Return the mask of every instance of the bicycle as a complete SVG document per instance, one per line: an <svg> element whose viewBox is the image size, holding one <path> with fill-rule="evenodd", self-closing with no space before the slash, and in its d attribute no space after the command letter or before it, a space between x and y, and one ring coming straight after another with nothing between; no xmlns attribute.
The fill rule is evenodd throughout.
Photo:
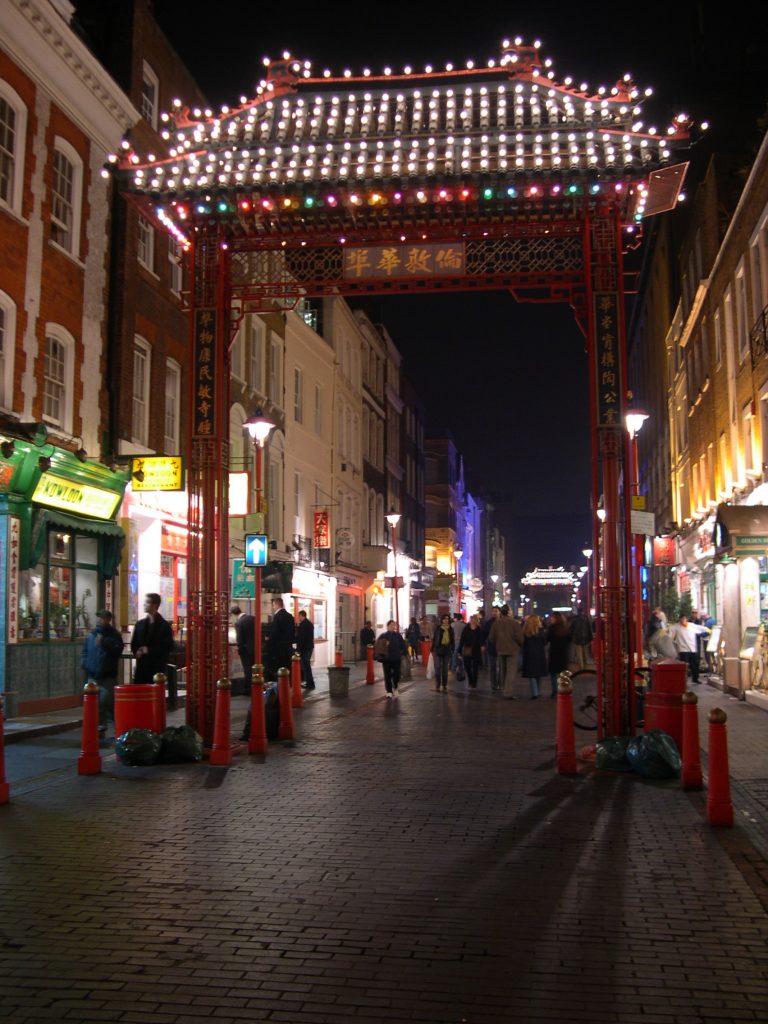
<svg viewBox="0 0 768 1024"><path fill-rule="evenodd" d="M597 693L597 677L595 668L579 669L571 675L573 718L575 727L585 731L596 731L599 723L599 711ZM639 682L646 683L651 669L645 666L639 666L634 669L634 675L635 687ZM639 727L644 723L639 718L636 723Z"/></svg>

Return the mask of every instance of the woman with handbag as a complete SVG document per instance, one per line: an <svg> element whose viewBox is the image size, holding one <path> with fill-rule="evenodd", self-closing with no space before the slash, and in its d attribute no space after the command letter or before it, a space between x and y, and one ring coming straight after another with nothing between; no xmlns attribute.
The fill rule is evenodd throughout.
<svg viewBox="0 0 768 1024"><path fill-rule="evenodd" d="M483 634L479 626L479 620L477 615L472 615L468 623L462 631L460 641L460 653L463 660L469 687L473 689L477 687L478 674L482 659L482 650Z"/></svg>
<svg viewBox="0 0 768 1024"><path fill-rule="evenodd" d="M455 648L455 643L449 615L444 613L433 635L432 644L432 653L434 658L436 691L447 692L448 673L452 655Z"/></svg>

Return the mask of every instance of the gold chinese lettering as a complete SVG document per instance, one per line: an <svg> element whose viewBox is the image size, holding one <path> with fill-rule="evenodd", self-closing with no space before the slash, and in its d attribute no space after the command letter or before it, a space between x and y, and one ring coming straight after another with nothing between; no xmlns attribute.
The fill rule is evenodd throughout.
<svg viewBox="0 0 768 1024"><path fill-rule="evenodd" d="M462 268L462 256L461 252L451 248L446 249L439 249L436 258L436 262L441 269L454 269L458 270Z"/></svg>
<svg viewBox="0 0 768 1024"><path fill-rule="evenodd" d="M381 250L381 255L377 264L377 269L383 269L389 277L401 264L401 260L395 247L391 248L385 248Z"/></svg>
<svg viewBox="0 0 768 1024"><path fill-rule="evenodd" d="M347 251L347 270L355 274L358 278L363 276L364 271L371 268L368 249L355 249Z"/></svg>
<svg viewBox="0 0 768 1024"><path fill-rule="evenodd" d="M422 249L412 248L408 253L406 268L407 272L412 274L419 273L431 273L432 268L428 265L432 254L426 249Z"/></svg>

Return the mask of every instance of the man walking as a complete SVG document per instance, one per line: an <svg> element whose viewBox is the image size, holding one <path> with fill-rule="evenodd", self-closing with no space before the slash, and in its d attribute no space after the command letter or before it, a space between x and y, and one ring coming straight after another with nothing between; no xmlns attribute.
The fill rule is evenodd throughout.
<svg viewBox="0 0 768 1024"><path fill-rule="evenodd" d="M106 735L109 720L114 720L114 688L117 682L119 658L124 646L121 635L113 625L113 616L109 610L102 610L97 613L97 624L84 641L81 664L88 680L92 680L99 685L99 735Z"/></svg>
<svg viewBox="0 0 768 1024"><path fill-rule="evenodd" d="M144 605L145 617L139 620L134 627L131 639L131 649L136 660L133 683L151 683L155 674L159 672L165 673L173 646L173 635L171 626L159 613L161 598L157 593L147 593Z"/></svg>
<svg viewBox="0 0 768 1024"><path fill-rule="evenodd" d="M398 629L397 623L392 619L387 624L387 631L378 639L387 638L387 653L382 662L384 674L386 694L388 699L398 698L398 688L400 679L402 658L406 655L406 644Z"/></svg>
<svg viewBox="0 0 768 1024"><path fill-rule="evenodd" d="M680 660L686 662L694 685L699 683L699 660L698 639L700 634L707 634L711 631L704 626L690 622L686 615L681 615L677 624L671 627L669 632L672 636Z"/></svg>
<svg viewBox="0 0 768 1024"><path fill-rule="evenodd" d="M315 685L311 665L311 658L314 646L314 627L312 622L308 619L306 611L302 610L299 613L299 622L296 634L296 648L301 660L301 668L304 681L304 688L308 691L315 690Z"/></svg>
<svg viewBox="0 0 768 1024"><path fill-rule="evenodd" d="M498 668L497 685L503 691L502 696L507 699L515 699L513 689L518 667L518 658L523 645L523 630L519 622L511 615L509 606L505 604L501 609L500 617L493 623L488 639L494 644L497 654L497 664Z"/></svg>
<svg viewBox="0 0 768 1024"><path fill-rule="evenodd" d="M243 670L245 683L245 695L250 694L255 653L255 619L253 615L242 612L238 605L233 605L230 609L230 615L235 616L235 634L238 653Z"/></svg>

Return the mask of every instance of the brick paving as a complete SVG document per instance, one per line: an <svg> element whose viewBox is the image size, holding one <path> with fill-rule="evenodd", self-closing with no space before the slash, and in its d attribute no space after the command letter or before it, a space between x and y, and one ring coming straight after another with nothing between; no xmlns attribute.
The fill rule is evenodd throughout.
<svg viewBox="0 0 768 1024"><path fill-rule="evenodd" d="M272 744L266 760L238 757L229 770L200 765L127 769L109 760L101 777L82 778L63 768L26 776L0 811L0 1020L128 1022L275 1021L315 1024L430 1022L609 1022L613 1024L728 1024L768 1018L768 913L763 856L737 812L737 829L711 831L701 817L702 797L683 794L678 784L584 771L570 779L553 773L554 702L501 701L487 692L435 694L427 682L404 683L399 701L385 701L381 685L354 687L348 702L315 697L297 714L298 740L294 745ZM735 786L766 777L759 753L761 718L747 723ZM702 704L724 700L702 686Z"/></svg>

